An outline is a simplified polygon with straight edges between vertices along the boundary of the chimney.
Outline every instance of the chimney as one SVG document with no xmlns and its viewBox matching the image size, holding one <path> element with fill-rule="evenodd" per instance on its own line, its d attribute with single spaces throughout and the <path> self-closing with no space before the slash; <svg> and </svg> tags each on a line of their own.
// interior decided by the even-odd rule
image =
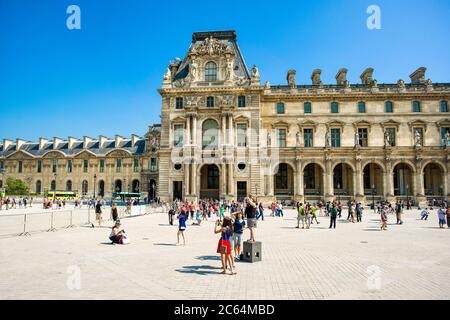
<svg viewBox="0 0 450 320">
<path fill-rule="evenodd" d="M 39 150 L 42 150 L 44 146 L 48 141 L 48 139 L 44 138 L 40 137 L 42 138 L 39 138 Z"/>
<path fill-rule="evenodd" d="M 16 151 L 21 149 L 21 148 L 23 145 L 24 143 L 25 145 L 26 141 L 22 139 L 16 139 Z"/>
<path fill-rule="evenodd" d="M 115 147 L 117 148 L 119 147 L 121 142 L 123 141 L 123 137 L 119 135 L 115 135 Z"/>
<path fill-rule="evenodd" d="M 102 135 L 100 135 L 98 139 L 99 141 L 99 149 L 103 148 L 105 142 L 106 142 L 107 139 L 108 138 Z"/>
<path fill-rule="evenodd" d="M 83 148 L 86 149 L 87 149 L 89 143 L 92 142 L 92 138 L 88 137 L 89 136 L 84 136 L 83 139 Z"/>
<path fill-rule="evenodd" d="M 412 84 L 420 84 L 425 83 L 425 75 L 426 69 L 425 67 L 421 67 L 416 70 L 409 76 Z"/>
<path fill-rule="evenodd" d="M 137 142 L 140 138 L 138 135 L 132 134 L 131 138 L 132 142 L 132 147 L 136 147 L 135 146 Z"/>
<path fill-rule="evenodd" d="M 53 145 L 53 149 L 55 150 L 58 149 L 59 145 L 64 141 L 60 138 L 56 137 L 54 137 Z"/>
<path fill-rule="evenodd" d="M 75 142 L 76 144 L 77 139 L 74 137 L 70 136 L 69 138 L 68 136 L 68 149 L 73 149 Z"/>
<path fill-rule="evenodd" d="M 13 141 L 8 139 L 4 139 L 3 142 L 3 151 L 5 151 L 7 149 L 12 145 Z"/>
</svg>

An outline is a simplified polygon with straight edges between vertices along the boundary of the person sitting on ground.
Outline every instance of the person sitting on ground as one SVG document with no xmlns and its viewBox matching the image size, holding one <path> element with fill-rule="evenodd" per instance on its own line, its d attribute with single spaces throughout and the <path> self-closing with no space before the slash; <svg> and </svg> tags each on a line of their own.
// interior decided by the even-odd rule
<svg viewBox="0 0 450 320">
<path fill-rule="evenodd" d="M 426 207 L 422 210 L 421 215 L 421 219 L 419 220 L 427 220 L 429 215 L 429 212 Z"/>
<path fill-rule="evenodd" d="M 125 236 L 125 232 L 121 227 L 121 223 L 118 219 L 112 229 L 109 239 L 111 240 L 113 244 L 128 244 L 130 243 L 129 239 Z"/>
</svg>

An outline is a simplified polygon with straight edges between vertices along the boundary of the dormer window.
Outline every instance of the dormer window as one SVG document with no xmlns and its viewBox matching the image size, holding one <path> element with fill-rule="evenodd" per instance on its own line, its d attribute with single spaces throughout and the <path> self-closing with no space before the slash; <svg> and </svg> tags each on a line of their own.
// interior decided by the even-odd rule
<svg viewBox="0 0 450 320">
<path fill-rule="evenodd" d="M 205 65 L 205 81 L 209 82 L 216 81 L 217 81 L 217 64 L 211 61 Z"/>
</svg>

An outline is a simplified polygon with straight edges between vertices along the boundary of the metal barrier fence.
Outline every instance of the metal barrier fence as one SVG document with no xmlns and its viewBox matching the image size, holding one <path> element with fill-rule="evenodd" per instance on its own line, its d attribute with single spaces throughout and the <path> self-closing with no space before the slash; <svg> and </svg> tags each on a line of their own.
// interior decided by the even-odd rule
<svg viewBox="0 0 450 320">
<path fill-rule="evenodd" d="M 52 232 L 63 229 L 95 224 L 97 224 L 95 210 L 90 208 L 85 209 L 59 210 L 53 210 L 44 212 L 16 214 L 0 214 L 0 237 L 15 236 L 29 236 L 33 233 L 44 232 Z M 133 206 L 130 211 L 123 207 L 118 207 L 119 218 L 121 219 L 142 216 L 146 215 L 167 212 L 166 208 L 152 205 L 146 205 L 142 206 Z M 110 207 L 102 207 L 102 221 L 111 221 Z"/>
</svg>

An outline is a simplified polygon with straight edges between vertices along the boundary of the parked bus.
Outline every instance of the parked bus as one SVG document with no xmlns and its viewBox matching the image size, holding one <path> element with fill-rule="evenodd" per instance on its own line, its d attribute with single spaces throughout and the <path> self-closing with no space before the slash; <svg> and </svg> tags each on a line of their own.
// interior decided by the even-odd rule
<svg viewBox="0 0 450 320">
<path fill-rule="evenodd" d="M 44 196 L 49 199 L 64 200 L 69 201 L 74 200 L 81 197 L 74 191 L 48 191 L 46 192 L 45 192 Z"/>
</svg>

